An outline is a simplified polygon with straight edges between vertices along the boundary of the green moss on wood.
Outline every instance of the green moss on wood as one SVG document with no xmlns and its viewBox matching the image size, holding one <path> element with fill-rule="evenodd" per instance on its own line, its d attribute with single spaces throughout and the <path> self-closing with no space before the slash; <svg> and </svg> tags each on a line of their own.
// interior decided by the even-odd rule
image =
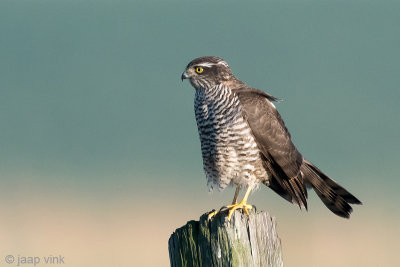
<svg viewBox="0 0 400 267">
<path fill-rule="evenodd" d="M 169 249 L 171 266 L 282 266 L 281 243 L 276 233 L 275 222 L 266 212 L 256 213 L 252 212 L 249 217 L 236 210 L 230 221 L 227 221 L 226 214 L 219 214 L 210 221 L 206 218 L 208 214 L 203 214 L 198 221 L 190 221 L 184 226 L 176 230 L 171 236 L 169 240 Z"/>
</svg>

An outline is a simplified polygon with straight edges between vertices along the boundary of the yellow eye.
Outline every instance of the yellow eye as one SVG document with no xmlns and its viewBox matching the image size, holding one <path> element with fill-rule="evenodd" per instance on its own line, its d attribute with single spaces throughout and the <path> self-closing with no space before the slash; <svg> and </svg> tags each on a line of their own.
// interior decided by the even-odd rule
<svg viewBox="0 0 400 267">
<path fill-rule="evenodd" d="M 201 67 L 195 67 L 195 69 L 196 73 L 200 74 L 203 73 L 204 69 Z"/>
</svg>

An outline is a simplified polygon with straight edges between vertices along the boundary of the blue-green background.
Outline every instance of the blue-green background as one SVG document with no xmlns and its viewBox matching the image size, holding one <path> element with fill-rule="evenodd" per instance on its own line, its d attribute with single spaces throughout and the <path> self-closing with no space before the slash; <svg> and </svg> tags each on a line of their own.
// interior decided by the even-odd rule
<svg viewBox="0 0 400 267">
<path fill-rule="evenodd" d="M 354 237 L 344 236 L 342 242 L 352 239 L 353 247 L 363 247 L 369 242 L 389 245 L 369 250 L 385 253 L 389 264 L 394 263 L 395 257 L 390 250 L 394 227 L 399 220 L 400 124 L 400 66 L 400 3 L 395 1 L 192 1 L 3 1 L 0 5 L 0 207 L 7 216 L 0 225 L 8 235 L 0 250 L 5 255 L 11 253 L 33 253 L 36 227 L 24 214 L 32 211 L 38 225 L 53 226 L 66 222 L 63 229 L 53 228 L 53 235 L 71 237 L 77 228 L 83 230 L 76 238 L 55 244 L 50 237 L 38 245 L 44 247 L 43 253 L 65 253 L 71 266 L 99 266 L 108 260 L 120 266 L 130 266 L 134 263 L 157 266 L 168 264 L 167 243 L 168 235 L 176 228 L 206 211 L 222 206 L 231 200 L 234 191 L 208 193 L 202 167 L 200 148 L 193 110 L 193 89 L 187 82 L 181 83 L 180 75 L 189 61 L 199 56 L 214 55 L 224 58 L 238 77 L 249 85 L 266 91 L 284 100 L 277 105 L 301 153 L 363 201 L 364 205 L 356 208 L 351 221 L 345 221 L 330 214 L 314 194 L 310 193 L 310 212 L 301 212 L 268 189 L 261 188 L 250 197 L 251 202 L 276 216 L 283 240 L 285 261 L 289 266 L 301 266 L 307 262 L 310 266 L 353 265 L 350 261 L 376 267 L 374 260 L 356 256 L 347 247 L 325 256 L 322 264 L 315 249 L 335 240 L 309 240 L 313 230 L 321 225 L 321 218 L 336 232 L 354 233 L 358 229 L 364 229 Z M 92 235 L 101 237 L 103 243 L 114 241 L 113 250 L 106 246 L 94 246 L 85 229 L 94 229 Z M 136 238 L 136 233 L 144 231 L 156 232 L 149 241 L 147 237 Z M 370 232 L 382 227 L 387 232 L 370 237 Z M 74 249 L 79 240 L 88 244 L 81 249 Z M 122 241 L 123 232 L 127 232 L 131 239 Z M 347 261 L 333 262 L 338 254 Z M 130 221 L 125 227 L 119 227 L 119 221 Z M 66 217 L 76 223 L 67 227 Z M 163 222 L 146 225 L 147 220 Z M 97 256 L 88 260 L 89 251 Z M 290 234 L 296 228 L 296 238 Z M 43 228 L 42 237 L 49 233 Z M 118 245 L 128 251 L 122 253 Z"/>
</svg>

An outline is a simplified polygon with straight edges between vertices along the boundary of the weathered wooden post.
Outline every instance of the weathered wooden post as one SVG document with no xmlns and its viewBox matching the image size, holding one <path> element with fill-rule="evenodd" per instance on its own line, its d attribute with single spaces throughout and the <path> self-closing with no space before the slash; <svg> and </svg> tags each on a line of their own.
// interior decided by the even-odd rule
<svg viewBox="0 0 400 267">
<path fill-rule="evenodd" d="M 281 247 L 281 242 L 276 232 L 276 221 L 266 212 L 255 212 L 251 210 L 249 217 L 240 211 L 236 211 L 229 222 L 225 214 L 218 215 L 209 221 L 207 218 L 207 213 L 202 215 L 199 221 L 190 221 L 182 227 L 175 230 L 168 242 L 171 267 L 191 266 L 283 266 Z"/>
</svg>

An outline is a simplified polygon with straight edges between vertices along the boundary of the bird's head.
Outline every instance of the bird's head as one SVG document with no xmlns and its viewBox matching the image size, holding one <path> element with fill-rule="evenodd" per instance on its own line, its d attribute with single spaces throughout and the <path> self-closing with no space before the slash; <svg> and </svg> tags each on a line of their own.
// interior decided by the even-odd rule
<svg viewBox="0 0 400 267">
<path fill-rule="evenodd" d="M 187 66 L 181 77 L 182 81 L 185 79 L 189 79 L 190 82 L 195 89 L 208 89 L 213 87 L 217 85 L 230 80 L 234 77 L 232 73 L 228 64 L 222 59 L 218 57 L 212 56 L 207 56 L 193 59 Z"/>
</svg>

